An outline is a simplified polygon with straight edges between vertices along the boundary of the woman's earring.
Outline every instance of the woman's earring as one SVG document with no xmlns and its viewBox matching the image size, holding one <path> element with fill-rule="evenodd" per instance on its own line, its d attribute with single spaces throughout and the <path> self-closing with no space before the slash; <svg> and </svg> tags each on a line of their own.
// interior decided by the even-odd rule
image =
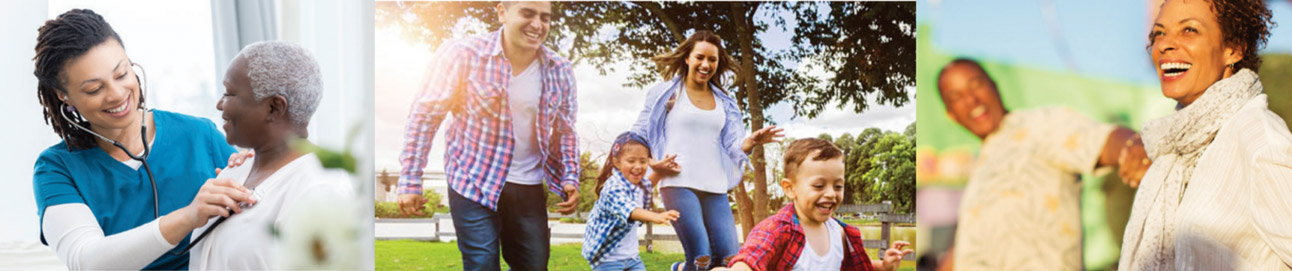
<svg viewBox="0 0 1292 271">
<path fill-rule="evenodd" d="M 69 105 L 65 105 L 65 110 L 68 112 L 75 112 L 75 108 L 73 106 Z"/>
</svg>

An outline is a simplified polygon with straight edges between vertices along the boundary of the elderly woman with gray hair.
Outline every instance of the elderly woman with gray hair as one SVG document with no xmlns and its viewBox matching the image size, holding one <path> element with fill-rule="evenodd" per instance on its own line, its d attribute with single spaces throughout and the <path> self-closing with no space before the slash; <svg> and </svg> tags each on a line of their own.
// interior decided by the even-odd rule
<svg viewBox="0 0 1292 271">
<path fill-rule="evenodd" d="M 216 107 L 221 110 L 228 144 L 254 149 L 256 155 L 240 165 L 226 169 L 216 178 L 228 178 L 253 191 L 254 205 L 242 205 L 240 213 L 226 217 L 215 217 L 193 232 L 190 269 L 275 269 L 277 265 L 270 243 L 274 240 L 270 228 L 281 228 L 289 213 L 300 210 L 302 198 L 323 195 L 336 198 L 349 198 L 354 194 L 348 175 L 342 171 L 324 169 L 315 155 L 293 148 L 293 142 L 307 138 L 309 120 L 319 104 L 323 87 L 320 69 L 314 58 L 304 48 L 287 42 L 269 41 L 249 45 L 232 60 L 223 83 L 227 91 Z"/>
</svg>

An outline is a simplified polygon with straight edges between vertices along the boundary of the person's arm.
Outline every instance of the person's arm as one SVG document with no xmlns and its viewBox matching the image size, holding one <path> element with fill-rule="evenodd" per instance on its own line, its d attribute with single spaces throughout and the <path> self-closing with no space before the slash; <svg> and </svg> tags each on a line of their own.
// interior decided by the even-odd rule
<svg viewBox="0 0 1292 271">
<path fill-rule="evenodd" d="M 884 257 L 880 260 L 872 260 L 871 262 L 876 271 L 892 271 L 898 268 L 904 256 L 912 253 L 913 255 L 914 251 L 910 249 L 903 250 L 903 248 L 910 245 L 909 242 L 903 241 L 894 241 L 890 248 L 882 251 Z"/>
<path fill-rule="evenodd" d="M 400 175 L 396 190 L 399 195 L 399 210 L 406 214 L 424 215 L 423 206 L 425 200 L 422 196 L 422 176 L 435 134 L 448 113 L 460 106 L 464 93 L 460 93 L 461 81 L 468 64 L 462 48 L 454 41 L 449 41 L 438 50 L 435 58 L 428 66 L 426 78 L 421 90 L 411 107 L 405 126 L 405 139 L 400 158 L 401 168 Z"/>
<path fill-rule="evenodd" d="M 177 242 L 169 242 L 159 219 L 126 231 L 109 236 L 105 235 L 88 206 L 80 203 L 52 205 L 46 208 L 42 223 L 42 230 L 47 238 L 48 244 L 69 270 L 135 270 L 142 269 L 175 246 Z M 184 238 L 181 234 L 177 239 Z"/>
<path fill-rule="evenodd" d="M 1141 139 L 1137 133 L 1125 127 L 1118 126 L 1108 136 L 1099 159 L 1099 166 L 1118 166 L 1118 174 L 1124 183 L 1135 189 L 1152 163 L 1148 157 Z"/>
<path fill-rule="evenodd" d="M 557 112 L 558 116 L 554 124 L 551 143 L 557 144 L 559 162 L 563 170 L 559 185 L 562 190 L 565 201 L 558 204 L 559 212 L 563 214 L 570 214 L 576 211 L 579 199 L 578 187 L 581 170 L 579 163 L 578 138 L 575 126 L 578 109 L 577 90 L 572 69 L 568 63 L 563 63 L 559 73 L 560 77 L 556 80 L 561 84 L 565 84 L 567 91 L 563 93 L 565 98 Z"/>
<path fill-rule="evenodd" d="M 779 251 L 786 248 L 786 244 L 784 244 L 782 239 L 776 237 L 776 233 L 779 233 L 776 223 L 769 218 L 764 220 L 754 227 L 746 238 L 744 243 L 738 252 L 728 263 L 723 263 L 735 270 L 765 271 L 775 267 L 772 266 L 775 257 L 779 257 Z"/>
<path fill-rule="evenodd" d="M 661 213 L 650 211 L 640 208 L 634 208 L 631 212 L 629 218 L 633 220 L 646 222 L 660 224 L 666 223 L 672 221 L 676 221 L 680 214 L 677 210 L 671 210 Z"/>
<path fill-rule="evenodd" d="M 763 128 L 752 133 L 742 140 L 740 147 L 743 152 L 747 154 L 751 153 L 754 147 L 758 145 L 775 142 L 784 137 L 783 128 L 777 128 L 774 124 Z"/>
<path fill-rule="evenodd" d="M 1117 166 L 1123 148 L 1127 146 L 1127 142 L 1135 137 L 1136 133 L 1128 128 L 1120 126 L 1117 126 L 1112 132 L 1108 134 L 1097 163 L 1097 167 L 1110 166 Z"/>
</svg>

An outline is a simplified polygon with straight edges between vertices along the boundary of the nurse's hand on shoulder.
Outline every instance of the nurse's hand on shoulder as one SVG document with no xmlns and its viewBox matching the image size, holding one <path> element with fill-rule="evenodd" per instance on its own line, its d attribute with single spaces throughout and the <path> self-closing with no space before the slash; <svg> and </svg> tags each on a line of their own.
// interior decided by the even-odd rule
<svg viewBox="0 0 1292 271">
<path fill-rule="evenodd" d="M 251 191 L 230 179 L 208 179 L 194 198 L 191 204 L 182 209 L 184 216 L 193 229 L 205 225 L 210 218 L 217 216 L 222 216 L 226 217 L 241 212 L 240 201 L 255 205 L 256 201 L 252 196 Z"/>
<path fill-rule="evenodd" d="M 230 156 L 226 168 L 231 168 L 239 166 L 244 163 L 246 159 L 254 157 L 255 153 L 253 149 L 245 152 L 235 153 Z M 215 168 L 215 174 L 218 175 L 224 170 L 220 168 Z"/>
</svg>

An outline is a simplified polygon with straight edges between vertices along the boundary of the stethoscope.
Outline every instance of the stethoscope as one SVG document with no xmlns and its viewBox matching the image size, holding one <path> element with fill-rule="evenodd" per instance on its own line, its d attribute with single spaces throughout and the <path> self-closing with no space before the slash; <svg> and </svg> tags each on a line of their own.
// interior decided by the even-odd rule
<svg viewBox="0 0 1292 271">
<path fill-rule="evenodd" d="M 152 110 L 145 108 L 140 103 L 139 108 L 141 115 L 141 140 L 144 146 L 143 152 L 138 155 L 132 153 L 120 142 L 101 135 L 78 124 L 66 115 L 66 113 L 75 109 L 66 106 L 63 110 L 59 110 L 62 116 L 69 124 L 98 138 L 110 143 L 123 151 L 130 159 L 141 162 L 150 182 L 153 194 L 154 204 L 154 218 L 159 218 L 159 207 L 158 203 L 159 199 L 154 177 L 149 165 L 146 160 L 150 153 L 151 148 L 147 139 L 146 119 L 146 113 Z M 139 72 L 143 69 L 134 63 L 131 63 L 132 68 L 139 68 L 136 72 L 136 79 L 140 81 L 140 95 L 144 96 L 144 81 L 140 79 Z M 146 74 L 142 77 L 146 80 Z"/>
<path fill-rule="evenodd" d="M 141 115 L 141 140 L 144 146 L 143 152 L 138 155 L 132 153 L 120 142 L 101 135 L 78 124 L 67 116 L 67 112 L 73 110 L 70 106 L 59 111 L 62 116 L 67 122 L 75 127 L 109 143 L 120 149 L 131 159 L 140 162 L 145 170 L 151 186 L 154 202 L 154 218 L 159 218 L 159 199 L 157 187 L 153 174 L 147 161 L 147 159 L 151 152 L 151 148 L 147 139 L 146 119 L 147 113 L 153 110 L 145 108 L 140 103 L 139 108 Z M 214 228 L 223 222 L 229 217 L 220 217 L 205 231 L 187 245 L 183 250 L 177 251 L 170 251 L 167 253 L 178 256 L 188 252 L 199 242 L 205 238 Z M 139 68 L 136 72 L 136 79 L 140 81 L 140 95 L 144 96 L 144 83 L 146 79 L 146 74 L 140 73 L 142 67 L 135 63 L 131 63 L 132 68 Z M 243 208 L 250 208 L 249 204 Z M 144 74 L 141 80 L 140 74 Z"/>
</svg>

